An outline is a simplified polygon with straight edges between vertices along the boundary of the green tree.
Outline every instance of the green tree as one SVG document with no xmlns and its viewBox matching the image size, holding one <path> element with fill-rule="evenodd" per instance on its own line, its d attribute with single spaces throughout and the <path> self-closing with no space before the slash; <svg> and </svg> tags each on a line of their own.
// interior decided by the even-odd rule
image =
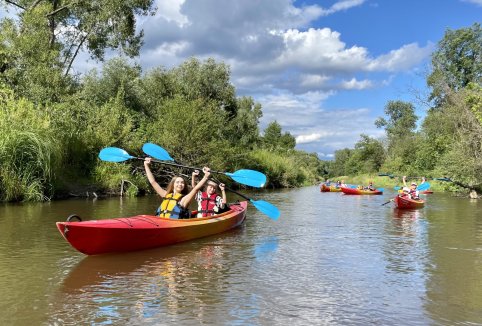
<svg viewBox="0 0 482 326">
<path fill-rule="evenodd" d="M 234 117 L 236 114 L 236 102 L 235 89 L 230 80 L 230 69 L 225 63 L 217 63 L 214 59 L 210 58 L 202 62 L 195 58 L 191 58 L 176 68 L 172 69 L 169 73 L 171 74 L 176 86 L 176 94 L 180 94 L 191 100 L 196 100 L 215 101 L 220 108 L 227 112 L 229 117 Z"/>
<path fill-rule="evenodd" d="M 444 100 L 447 95 L 447 88 L 456 91 L 466 87 L 471 82 L 478 84 L 482 84 L 482 30 L 479 23 L 475 23 L 471 27 L 454 30 L 447 30 L 443 38 L 439 43 L 437 48 L 432 55 L 432 71 L 427 80 L 427 84 L 433 89 L 429 99 L 435 100 L 436 105 L 440 105 Z"/>
<path fill-rule="evenodd" d="M 145 15 L 153 13 L 152 0 L 139 0 L 73 1 L 51 0 L 52 1 L 21 0 L 17 1 L 8 1 L 2 6 L 15 7 L 19 12 L 17 19 L 4 18 L 0 23 L 0 66 L 3 81 L 19 94 L 39 102 L 58 101 L 63 95 L 71 92 L 70 88 L 74 85 L 69 76 L 72 66 L 80 51 L 87 51 L 95 60 L 103 60 L 106 49 L 116 49 L 130 57 L 138 55 L 142 41 L 143 31 L 135 32 L 136 15 Z"/>
<path fill-rule="evenodd" d="M 288 132 L 282 133 L 282 129 L 280 124 L 275 120 L 268 125 L 264 131 L 264 136 L 262 137 L 263 147 L 269 150 L 274 151 L 286 151 L 294 149 L 296 142 L 295 138 Z"/>
<path fill-rule="evenodd" d="M 225 137 L 233 144 L 244 148 L 245 149 L 252 149 L 258 145 L 260 137 L 259 134 L 259 120 L 262 116 L 262 109 L 260 104 L 255 102 L 251 97 L 242 97 L 237 99 L 237 105 L 236 116 L 231 119 L 230 120 L 225 129 Z"/>
</svg>

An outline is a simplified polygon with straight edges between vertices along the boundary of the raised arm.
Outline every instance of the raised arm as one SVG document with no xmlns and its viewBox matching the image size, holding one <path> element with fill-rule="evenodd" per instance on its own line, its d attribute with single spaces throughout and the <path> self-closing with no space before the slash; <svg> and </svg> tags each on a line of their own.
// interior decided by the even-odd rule
<svg viewBox="0 0 482 326">
<path fill-rule="evenodd" d="M 197 192 L 197 191 L 201 189 L 202 187 L 207 181 L 210 175 L 210 170 L 207 166 L 203 168 L 204 175 L 200 182 L 195 185 L 188 194 L 181 199 L 179 203 L 182 207 L 186 208 L 190 205 L 189 204 Z"/>
<path fill-rule="evenodd" d="M 197 181 L 197 177 L 199 174 L 199 170 L 195 170 L 192 172 L 191 185 L 193 189 L 196 185 Z"/>
<path fill-rule="evenodd" d="M 164 198 L 166 194 L 166 190 L 165 190 L 158 184 L 153 175 L 150 169 L 150 165 L 152 158 L 148 157 L 144 159 L 144 166 L 146 173 L 146 175 L 151 185 L 158 195 Z"/>
<path fill-rule="evenodd" d="M 403 185 L 404 187 L 408 187 L 406 181 L 406 176 L 404 176 L 402 177 Z"/>
<path fill-rule="evenodd" d="M 221 191 L 222 199 L 222 206 L 219 208 L 224 208 L 224 207 L 227 202 L 227 200 L 225 190 L 225 186 L 222 182 L 221 184 L 220 182 L 219 187 Z"/>
</svg>

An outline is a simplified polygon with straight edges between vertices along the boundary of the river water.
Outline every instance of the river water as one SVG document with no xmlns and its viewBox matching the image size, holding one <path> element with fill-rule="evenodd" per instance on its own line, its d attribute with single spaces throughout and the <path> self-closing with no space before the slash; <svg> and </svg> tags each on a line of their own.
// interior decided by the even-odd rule
<svg viewBox="0 0 482 326">
<path fill-rule="evenodd" d="M 250 204 L 246 223 L 240 228 L 218 235 L 161 248 L 124 254 L 86 256 L 76 251 L 62 238 L 55 225 L 55 221 L 64 221 L 68 215 L 75 213 L 86 219 L 126 216 L 153 212 L 158 203 L 156 196 L 130 199 L 71 200 L 31 204 L 5 204 L 0 206 L 0 325 L 13 325 L 295 325 L 482 325 L 482 202 L 438 193 L 428 195 L 426 208 L 413 211 L 398 210 L 389 205 L 380 206 L 395 194 L 391 191 L 381 196 L 346 196 L 339 193 L 320 193 L 318 186 L 298 189 L 244 193 L 256 200 L 265 200 L 277 206 L 281 212 L 280 220 L 274 222 Z"/>
</svg>

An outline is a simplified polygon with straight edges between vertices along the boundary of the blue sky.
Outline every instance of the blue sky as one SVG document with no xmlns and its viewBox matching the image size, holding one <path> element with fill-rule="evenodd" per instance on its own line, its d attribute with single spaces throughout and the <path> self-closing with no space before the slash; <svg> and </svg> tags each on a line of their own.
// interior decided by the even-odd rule
<svg viewBox="0 0 482 326">
<path fill-rule="evenodd" d="M 277 120 L 284 130 L 296 137 L 298 149 L 317 153 L 322 160 L 331 158 L 335 150 L 347 147 L 352 148 L 362 133 L 378 138 L 383 137 L 383 131 L 374 126 L 375 119 L 383 114 L 383 109 L 388 100 L 404 100 L 414 103 L 418 115 L 423 117 L 427 108 L 418 98 L 423 98 L 427 93 L 425 78 L 430 66 L 430 56 L 447 29 L 453 30 L 470 26 L 482 19 L 482 0 L 359 0 L 303 1 L 279 0 L 156 0 L 157 12 L 155 16 L 139 18 L 138 27 L 145 32 L 145 44 L 137 61 L 146 70 L 159 66 L 170 68 L 178 65 L 190 57 L 196 57 L 202 60 L 211 57 L 229 64 L 238 96 L 251 96 L 263 106 L 263 116 L 259 124 L 262 131 L 270 121 Z M 84 54 L 74 68 L 80 73 L 97 65 Z"/>
</svg>

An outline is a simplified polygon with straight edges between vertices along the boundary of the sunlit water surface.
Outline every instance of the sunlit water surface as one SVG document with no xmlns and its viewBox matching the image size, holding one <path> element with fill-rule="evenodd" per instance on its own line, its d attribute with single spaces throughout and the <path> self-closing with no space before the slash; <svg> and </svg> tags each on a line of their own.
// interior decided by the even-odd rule
<svg viewBox="0 0 482 326">
<path fill-rule="evenodd" d="M 162 325 L 167 324 L 200 325 L 482 325 L 482 202 L 438 193 L 428 196 L 426 208 L 413 211 L 400 211 L 389 205 L 381 205 L 393 196 L 393 192 L 378 196 L 346 196 L 339 193 L 320 193 L 318 186 L 299 189 L 245 193 L 255 200 L 265 200 L 277 206 L 281 212 L 280 220 L 273 221 L 250 204 L 246 223 L 242 227 L 222 234 L 167 247 L 125 254 L 86 256 L 76 251 L 62 238 L 55 225 L 74 212 L 86 219 L 117 217 L 153 212 L 158 203 L 156 196 L 133 199 L 71 200 L 39 204 L 8 204 L 0 206 L 0 325 Z"/>
</svg>

